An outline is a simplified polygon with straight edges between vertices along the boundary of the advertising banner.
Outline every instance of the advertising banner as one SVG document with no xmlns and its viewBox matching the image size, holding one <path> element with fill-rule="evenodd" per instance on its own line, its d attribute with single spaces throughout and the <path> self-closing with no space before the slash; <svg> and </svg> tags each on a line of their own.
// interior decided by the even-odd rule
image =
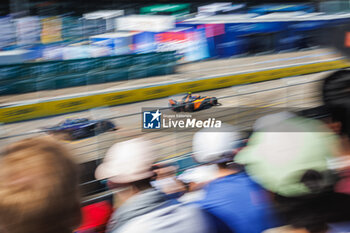
<svg viewBox="0 0 350 233">
<path fill-rule="evenodd" d="M 55 45 L 45 45 L 41 47 L 41 58 L 45 60 L 59 60 L 63 59 L 63 46 L 61 45 L 57 45 L 53 44 Z"/>
<path fill-rule="evenodd" d="M 11 106 L 0 108 L 0 122 L 12 122 L 38 118 L 41 117 L 79 111 L 100 106 L 115 105 L 155 98 L 165 97 L 179 93 L 190 91 L 200 91 L 213 89 L 254 82 L 264 81 L 278 78 L 298 75 L 312 73 L 322 71 L 349 67 L 349 64 L 343 60 L 335 60 L 326 62 L 318 62 L 294 66 L 290 66 L 269 70 L 265 70 L 227 75 L 220 77 L 204 78 L 193 81 L 186 81 L 161 85 L 162 86 L 135 89 L 131 90 L 126 90 L 75 98 L 58 100 L 47 102 L 31 104 L 20 106 Z"/>
<path fill-rule="evenodd" d="M 4 51 L 0 51 L 0 65 L 7 64 L 16 64 L 25 62 L 29 60 L 30 58 L 31 51 L 22 49 L 16 49 L 14 50 Z"/>
<path fill-rule="evenodd" d="M 103 26 L 107 32 L 110 31 L 114 31 L 115 27 L 115 18 L 119 17 L 124 15 L 124 10 L 99 10 L 101 11 L 97 11 L 83 14 L 83 18 L 88 22 L 91 20 L 100 20 L 100 22 L 104 24 Z"/>
<path fill-rule="evenodd" d="M 198 7 L 198 16 L 206 16 L 215 15 L 217 12 L 225 10 L 230 9 L 232 5 L 232 3 L 228 2 L 226 3 L 214 3 L 203 6 Z"/>
<path fill-rule="evenodd" d="M 90 41 L 92 45 L 104 47 L 110 48 L 111 54 L 118 55 L 122 55 L 131 53 L 132 49 L 132 46 L 133 36 L 138 33 L 120 32 L 116 32 L 118 33 L 108 33 L 94 36 L 90 37 Z"/>
<path fill-rule="evenodd" d="M 232 23 L 226 23 L 225 26 L 225 31 L 228 33 L 232 33 L 238 35 L 243 35 L 257 33 L 269 33 L 281 31 L 283 29 L 283 25 L 281 22 L 275 21 L 271 21 L 273 22 L 252 22 Z"/>
<path fill-rule="evenodd" d="M 51 115 L 56 115 L 70 112 L 74 112 L 89 109 L 95 107 L 95 98 L 92 96 L 87 96 L 83 97 L 78 97 L 70 99 L 65 99 L 48 102 L 46 104 L 47 110 L 50 114 Z"/>
<path fill-rule="evenodd" d="M 185 54 L 187 62 L 188 61 L 196 61 L 204 59 L 209 57 L 209 52 L 206 38 L 205 33 L 205 29 L 191 29 L 195 32 L 190 34 L 190 39 L 189 37 L 190 43 L 189 48 L 186 54 Z"/>
<path fill-rule="evenodd" d="M 196 61 L 204 59 L 209 57 L 208 46 L 205 34 L 205 28 L 200 29 L 188 28 L 177 28 L 177 29 L 165 32 L 159 33 L 156 36 L 157 50 L 158 52 L 171 51 L 176 51 L 177 54 L 182 55 L 182 61 L 185 62 Z"/>
<path fill-rule="evenodd" d="M 85 19 L 83 18 L 79 20 L 82 26 L 82 31 L 83 37 L 87 37 L 95 35 L 100 34 L 106 33 L 106 27 L 105 20 L 103 19 L 98 18 L 96 19 Z"/>
<path fill-rule="evenodd" d="M 190 4 L 186 3 L 184 4 L 158 4 L 141 8 L 140 10 L 140 14 L 147 14 L 154 15 L 158 14 L 163 15 L 172 15 L 176 17 L 178 17 L 186 15 L 190 13 Z"/>
<path fill-rule="evenodd" d="M 133 53 L 145 53 L 152 52 L 156 51 L 157 46 L 156 44 L 155 37 L 156 33 L 152 32 L 140 32 L 133 35 Z"/>
<path fill-rule="evenodd" d="M 233 4 L 229 2 L 221 2 L 219 3 L 214 3 L 198 7 L 198 12 L 197 17 L 206 17 L 216 15 L 236 14 L 242 12 L 246 6 L 246 4 Z"/>
<path fill-rule="evenodd" d="M 61 36 L 62 24 L 62 19 L 58 16 L 55 16 L 51 17 L 45 18 L 41 20 L 42 25 L 41 38 L 41 42 L 44 44 L 50 43 L 57 42 L 62 40 Z"/>
<path fill-rule="evenodd" d="M 249 10 L 249 13 L 265 14 L 275 12 L 291 12 L 302 11 L 310 13 L 315 11 L 314 7 L 310 4 L 263 4 L 265 5 L 261 5 L 253 7 Z"/>
<path fill-rule="evenodd" d="M 47 116 L 48 114 L 45 107 L 45 103 L 38 103 L 36 104 L 31 104 L 20 106 L 14 106 L 7 108 L 8 107 L 2 108 L 0 108 L 0 122 L 12 122 L 25 120 L 38 118 L 43 116 Z"/>
<path fill-rule="evenodd" d="M 17 45 L 26 45 L 35 44 L 39 42 L 40 40 L 40 30 L 41 30 L 39 17 L 35 16 L 29 16 L 31 17 L 27 17 L 16 19 L 15 21 L 16 27 Z"/>
<path fill-rule="evenodd" d="M 125 103 L 134 102 L 141 100 L 142 100 L 142 96 L 138 93 L 141 91 L 137 90 L 131 90 L 127 91 L 122 91 L 111 93 L 101 94 L 96 96 L 96 100 L 99 106 L 111 106 Z"/>
<path fill-rule="evenodd" d="M 114 50 L 114 55 L 121 55 L 130 54 L 132 50 L 132 36 L 135 34 L 128 34 L 130 35 L 114 38 L 113 41 L 114 47 L 113 52 Z"/>
<path fill-rule="evenodd" d="M 276 47 L 277 52 L 278 51 L 281 51 L 294 50 L 299 48 L 298 42 L 302 39 L 302 36 L 292 31 L 290 31 L 286 30 L 280 33 Z"/>
<path fill-rule="evenodd" d="M 293 33 L 298 39 L 295 42 L 296 47 L 299 49 L 309 48 L 315 46 L 317 46 L 323 41 L 321 40 L 326 38 L 322 38 L 321 30 L 325 27 L 327 26 L 328 21 L 326 20 L 316 20 L 306 19 L 302 21 L 293 21 L 289 23 L 288 27 L 288 31 Z"/>
<path fill-rule="evenodd" d="M 8 46 L 16 41 L 16 37 L 15 28 L 12 22 L 12 21 L 11 17 L 6 16 L 4 17 L 0 17 L 0 48 L 2 48 L 6 46 Z"/>
<path fill-rule="evenodd" d="M 225 25 L 223 24 L 202 24 L 204 25 L 199 25 L 198 28 L 203 28 L 205 29 L 205 33 L 208 46 L 209 54 L 210 57 L 215 57 L 219 55 L 218 52 L 218 45 L 222 43 L 223 43 L 223 41 L 225 33 Z"/>
<path fill-rule="evenodd" d="M 216 51 L 218 56 L 221 57 L 229 57 L 245 53 L 247 52 L 246 46 L 248 42 L 244 37 L 239 37 L 233 34 L 226 33 L 222 39 L 221 41 L 216 44 Z"/>
<path fill-rule="evenodd" d="M 129 15 L 131 16 L 126 16 L 117 18 L 116 21 L 116 29 L 119 31 L 141 31 L 156 32 L 160 32 L 170 30 L 174 28 L 175 26 L 175 17 L 171 16 L 157 15 Z"/>
<path fill-rule="evenodd" d="M 90 56 L 89 46 L 87 45 L 84 45 L 80 46 L 69 46 L 62 48 L 62 56 L 63 60 L 78 59 L 89 58 Z"/>
<path fill-rule="evenodd" d="M 290 30 L 297 31 L 307 31 L 312 30 L 319 29 L 325 25 L 326 25 L 327 22 L 323 20 L 322 21 L 312 20 L 302 20 L 304 21 L 299 21 L 291 22 L 288 27 Z"/>
<path fill-rule="evenodd" d="M 65 40 L 78 40 L 82 38 L 83 36 L 82 20 L 81 22 L 77 17 L 70 16 L 66 16 L 62 18 L 62 39 Z"/>
</svg>

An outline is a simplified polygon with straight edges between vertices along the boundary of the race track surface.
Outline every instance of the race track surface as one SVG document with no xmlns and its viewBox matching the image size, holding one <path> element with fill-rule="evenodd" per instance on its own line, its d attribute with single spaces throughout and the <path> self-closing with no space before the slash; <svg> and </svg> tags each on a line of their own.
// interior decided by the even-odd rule
<svg viewBox="0 0 350 233">
<path fill-rule="evenodd" d="M 159 108 L 168 106 L 168 98 L 140 102 L 131 104 L 92 110 L 35 120 L 2 125 L 0 130 L 1 134 L 0 146 L 2 148 L 9 143 L 20 139 L 37 135 L 43 133 L 37 133 L 41 127 L 54 125 L 69 117 L 87 117 L 94 119 L 113 118 L 113 120 L 121 129 L 117 131 L 104 133 L 97 136 L 72 142 L 64 141 L 65 144 L 73 150 L 74 157 L 78 163 L 82 163 L 103 157 L 107 149 L 116 142 L 142 136 L 152 141 L 156 155 L 160 158 L 166 158 L 175 157 L 190 152 L 191 148 L 193 132 L 157 132 L 147 133 L 141 131 L 141 111 L 143 107 Z M 269 109 L 275 109 L 281 107 L 289 107 L 308 108 L 317 106 L 321 104 L 319 92 L 321 81 L 329 72 L 324 72 L 316 74 L 286 78 L 258 83 L 202 92 L 197 94 L 219 97 L 218 98 L 221 105 L 209 109 L 194 113 L 194 117 L 200 117 L 206 114 L 217 119 L 221 119 L 225 122 L 239 126 L 243 129 L 247 129 L 251 127 L 257 115 L 252 112 L 241 112 L 233 115 L 231 111 L 233 107 L 257 107 Z"/>
</svg>

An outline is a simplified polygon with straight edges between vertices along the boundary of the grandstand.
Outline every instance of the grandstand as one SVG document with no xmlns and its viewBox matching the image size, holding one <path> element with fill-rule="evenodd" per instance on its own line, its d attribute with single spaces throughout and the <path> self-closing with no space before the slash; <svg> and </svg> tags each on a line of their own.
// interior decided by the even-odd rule
<svg viewBox="0 0 350 233">
<path fill-rule="evenodd" d="M 200 119 L 215 118 L 232 125 L 236 125 L 246 138 L 251 134 L 254 122 L 263 115 L 288 110 L 305 117 L 323 120 L 329 117 L 329 112 L 324 108 L 320 88 L 325 77 L 336 70 L 348 68 L 349 64 L 341 52 L 328 46 L 329 31 L 339 26 L 347 27 L 350 22 L 349 6 L 343 5 L 343 11 L 333 14 L 328 3 L 315 1 L 307 3 L 283 4 L 270 1 L 229 2 L 217 5 L 210 1 L 204 3 L 193 1 L 183 4 L 162 1 L 153 3 L 104 0 L 97 10 L 95 1 L 55 1 L 10 0 L 10 4 L 0 5 L 0 65 L 0 146 L 4 147 L 14 141 L 46 134 L 42 128 L 56 124 L 68 118 L 109 119 L 118 126 L 118 130 L 74 141 L 61 140 L 73 154 L 74 160 L 81 168 L 80 186 L 83 196 L 83 204 L 87 205 L 111 199 L 115 190 L 109 190 L 105 181 L 96 181 L 95 170 L 102 161 L 107 151 L 113 144 L 140 137 L 150 140 L 158 157 L 157 163 L 177 165 L 179 173 L 200 165 L 192 159 L 192 139 L 195 132 L 190 130 L 160 131 L 146 132 L 142 124 L 144 109 L 161 110 L 162 114 L 174 114 L 168 105 L 169 98 L 181 99 L 184 94 L 191 92 L 204 96 L 215 96 L 221 105 L 191 113 L 191 117 Z"/>
</svg>

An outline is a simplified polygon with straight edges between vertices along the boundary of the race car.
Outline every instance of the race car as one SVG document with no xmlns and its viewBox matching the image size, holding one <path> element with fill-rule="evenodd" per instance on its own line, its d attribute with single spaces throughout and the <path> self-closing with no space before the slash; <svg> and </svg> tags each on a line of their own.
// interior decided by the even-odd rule
<svg viewBox="0 0 350 233">
<path fill-rule="evenodd" d="M 173 111 L 178 112 L 184 111 L 185 112 L 191 112 L 209 108 L 212 106 L 218 105 L 218 101 L 216 97 L 203 96 L 197 95 L 193 95 L 189 93 L 180 100 L 169 99 L 169 105 Z"/>
<path fill-rule="evenodd" d="M 78 118 L 76 119 L 67 119 L 55 126 L 43 128 L 44 131 L 50 134 L 59 134 L 63 135 L 64 139 L 75 140 L 84 138 L 97 135 L 104 132 L 117 130 L 116 126 L 113 122 L 106 120 L 91 120 L 87 118 Z"/>
</svg>

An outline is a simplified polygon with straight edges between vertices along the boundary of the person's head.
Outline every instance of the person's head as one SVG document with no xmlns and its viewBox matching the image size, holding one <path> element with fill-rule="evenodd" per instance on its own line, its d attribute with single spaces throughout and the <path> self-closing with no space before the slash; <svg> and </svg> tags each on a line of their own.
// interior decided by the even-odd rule
<svg viewBox="0 0 350 233">
<path fill-rule="evenodd" d="M 273 200 L 277 213 L 285 223 L 297 229 L 305 229 L 311 233 L 325 233 L 328 229 L 328 223 L 347 222 L 350 218 L 350 211 L 348 207 L 350 204 L 350 195 L 341 194 L 331 191 L 299 196 L 297 197 L 287 197 L 279 195 L 274 195 Z"/>
<path fill-rule="evenodd" d="M 274 202 L 277 208 L 279 215 L 286 223 L 298 229 L 305 228 L 310 232 L 315 233 L 323 233 L 327 228 L 327 223 L 340 220 L 340 213 L 344 213 L 344 208 L 339 203 L 343 202 L 345 207 L 350 201 L 333 192 L 334 186 L 338 179 L 334 172 L 329 166 L 329 161 L 337 156 L 336 147 L 337 137 L 324 126 L 320 121 L 297 116 L 283 117 L 287 115 L 283 114 L 279 116 L 275 114 L 268 115 L 261 120 L 260 123 L 269 122 L 279 119 L 278 123 L 274 124 L 261 124 L 252 135 L 246 148 L 239 153 L 236 158 L 239 162 L 245 165 L 246 172 L 258 183 L 272 194 Z"/>
<path fill-rule="evenodd" d="M 334 181 L 330 173 L 329 161 L 337 156 L 337 138 L 319 121 L 296 116 L 280 118 L 279 123 L 274 125 L 264 124 L 257 128 L 250 138 L 247 147 L 240 151 L 236 157 L 236 161 L 244 165 L 247 172 L 251 177 L 266 189 L 274 193 L 284 196 L 290 197 L 319 192 L 328 188 Z M 263 121 L 268 122 L 271 116 L 271 121 L 276 120 L 276 114 L 264 116 Z"/>
<path fill-rule="evenodd" d="M 323 101 L 326 106 L 330 112 L 332 120 L 330 124 L 340 135 L 350 137 L 350 70 L 341 70 L 333 73 L 327 77 L 324 81 L 322 89 L 322 93 Z"/>
<path fill-rule="evenodd" d="M 174 177 L 175 176 L 177 171 L 177 167 L 171 164 L 158 164 L 154 166 L 153 165 L 152 169 L 156 174 L 156 179 L 162 179 L 170 177 Z"/>
<path fill-rule="evenodd" d="M 149 142 L 139 138 L 130 140 L 114 144 L 108 151 L 103 161 L 103 163 L 98 166 L 95 173 L 95 177 L 100 180 L 107 179 L 111 188 L 116 187 L 123 187 L 128 189 L 127 198 L 139 192 L 151 187 L 150 183 L 155 174 L 152 170 L 152 165 L 155 160 L 154 154 L 152 150 L 152 146 Z"/>
<path fill-rule="evenodd" d="M 221 131 L 217 131 L 209 129 L 203 129 L 195 133 L 192 144 L 193 150 L 193 158 L 199 163 L 204 163 L 217 164 L 219 168 L 223 169 L 227 169 L 227 164 L 233 162 L 233 157 L 242 146 L 241 135 L 238 133 L 236 128 L 232 126 L 224 124 L 222 127 Z"/>
<path fill-rule="evenodd" d="M 0 227 L 7 233 L 35 233 L 39 232 L 48 233 L 63 233 L 70 232 L 79 225 L 81 217 L 78 187 L 78 177 L 76 164 L 72 161 L 70 153 L 61 145 L 50 138 L 46 137 L 38 137 L 23 140 L 15 143 L 7 147 L 0 159 Z"/>
</svg>

